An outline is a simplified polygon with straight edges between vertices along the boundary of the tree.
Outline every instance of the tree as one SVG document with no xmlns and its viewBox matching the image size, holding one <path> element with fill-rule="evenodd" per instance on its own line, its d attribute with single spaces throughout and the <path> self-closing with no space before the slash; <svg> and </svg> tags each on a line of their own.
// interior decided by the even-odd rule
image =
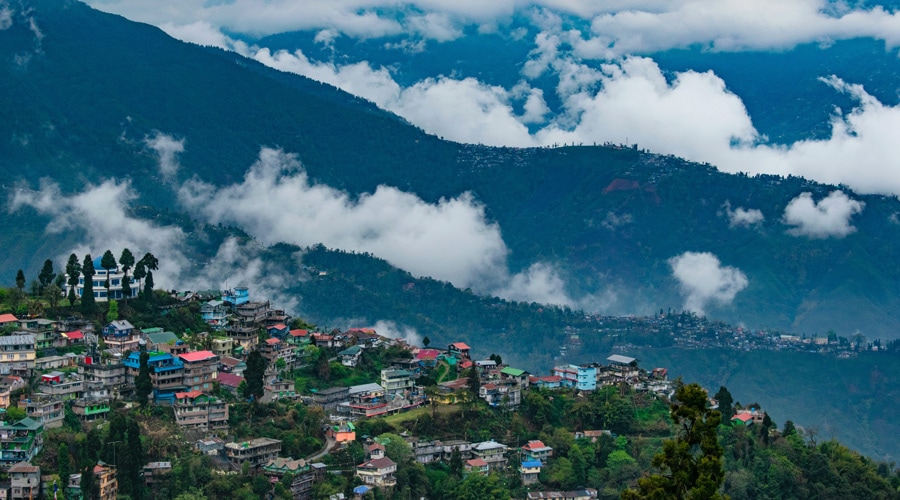
<svg viewBox="0 0 900 500">
<path fill-rule="evenodd" d="M 80 487 L 83 498 L 87 500 L 95 500 L 99 499 L 99 487 L 94 476 L 93 469 L 93 465 L 89 465 L 83 469 L 80 482 Z"/>
<path fill-rule="evenodd" d="M 112 322 L 118 320 L 119 316 L 119 312 L 118 303 L 116 300 L 110 300 L 108 304 L 108 309 L 107 313 L 106 318 L 108 322 Z"/>
<path fill-rule="evenodd" d="M 26 283 L 26 279 L 23 270 L 19 269 L 16 276 L 15 280 L 16 286 L 20 291 L 24 291 Z"/>
<path fill-rule="evenodd" d="M 79 279 L 82 269 L 77 257 L 73 252 L 69 258 L 66 265 L 67 283 L 69 285 L 68 298 L 70 306 L 74 305 L 77 298 L 75 291 L 76 286 L 79 284 Z"/>
<path fill-rule="evenodd" d="M 127 299 L 131 296 L 131 289 L 129 275 L 129 271 L 135 264 L 135 258 L 131 251 L 127 248 L 124 248 L 119 259 L 119 264 L 121 267 L 123 272 L 122 289 L 123 296 L 127 303 Z"/>
<path fill-rule="evenodd" d="M 153 389 L 148 360 L 149 362 L 149 354 L 146 352 L 141 352 L 139 360 L 140 362 L 138 375 L 135 379 L 135 394 L 138 401 L 142 407 L 146 407 L 149 401 L 149 396 Z"/>
<path fill-rule="evenodd" d="M 43 297 L 47 300 L 49 304 L 51 309 L 56 309 L 61 299 L 62 291 L 55 283 L 52 283 L 46 287 L 43 292 Z"/>
<path fill-rule="evenodd" d="M 150 300 L 153 296 L 153 292 L 154 284 L 153 275 L 152 271 L 147 271 L 146 280 L 145 278 L 144 284 L 143 295 L 146 300 Z"/>
<path fill-rule="evenodd" d="M 730 420 L 734 413 L 733 406 L 733 397 L 726 387 L 720 385 L 720 388 L 714 396 L 718 403 L 719 410 L 724 420 Z"/>
<path fill-rule="evenodd" d="M 425 336 L 422 341 L 425 348 L 428 348 L 431 342 L 430 338 L 427 336 Z"/>
<path fill-rule="evenodd" d="M 84 258 L 81 270 L 84 280 L 83 292 L 81 299 L 81 308 L 83 313 L 87 316 L 92 315 L 95 310 L 95 301 L 93 289 L 93 276 L 95 275 L 95 271 L 92 258 L 90 254 L 86 254 Z"/>
<path fill-rule="evenodd" d="M 690 499 L 721 499 L 725 498 L 719 491 L 725 476 L 723 464 L 723 447 L 719 444 L 716 430 L 721 421 L 721 412 L 707 408 L 707 392 L 697 383 L 685 385 L 679 381 L 675 393 L 675 399 L 670 408 L 673 422 L 679 428 L 676 438 L 663 442 L 663 450 L 653 458 L 652 465 L 661 472 L 639 479 L 637 490 L 625 490 L 622 499 L 657 498 Z"/>
<path fill-rule="evenodd" d="M 106 297 L 108 301 L 112 299 L 110 295 L 110 287 L 111 285 L 109 276 L 111 270 L 117 268 L 117 263 L 115 258 L 113 254 L 110 250 L 106 250 L 102 256 L 100 264 L 102 268 L 106 271 L 105 287 L 107 291 Z"/>
<path fill-rule="evenodd" d="M 264 395 L 264 378 L 267 361 L 257 349 L 250 352 L 247 358 L 247 367 L 244 374 L 247 385 L 244 397 L 248 398 L 253 397 L 256 401 Z"/>
<path fill-rule="evenodd" d="M 69 476 L 71 473 L 71 461 L 68 446 L 65 442 L 61 442 L 58 447 L 57 456 L 59 479 L 63 486 L 67 485 Z"/>
<path fill-rule="evenodd" d="M 47 259 L 44 264 L 38 276 L 40 287 L 40 291 L 42 294 L 46 287 L 53 283 L 56 277 L 53 267 L 53 260 Z"/>
</svg>

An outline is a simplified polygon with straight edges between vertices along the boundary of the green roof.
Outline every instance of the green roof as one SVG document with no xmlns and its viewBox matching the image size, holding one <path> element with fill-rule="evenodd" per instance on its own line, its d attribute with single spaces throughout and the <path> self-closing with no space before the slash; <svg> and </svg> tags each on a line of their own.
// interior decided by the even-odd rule
<svg viewBox="0 0 900 500">
<path fill-rule="evenodd" d="M 180 339 L 172 332 L 165 332 L 161 331 L 159 332 L 147 334 L 147 337 L 150 342 L 155 345 L 166 344 L 177 342 Z"/>
<path fill-rule="evenodd" d="M 143 333 L 148 334 L 159 333 L 164 331 L 161 327 L 151 327 L 153 328 L 149 328 L 141 329 Z"/>
<path fill-rule="evenodd" d="M 523 370 L 510 367 L 506 367 L 501 370 L 502 375 L 503 374 L 504 374 L 516 377 L 523 375 L 526 372 Z"/>
</svg>

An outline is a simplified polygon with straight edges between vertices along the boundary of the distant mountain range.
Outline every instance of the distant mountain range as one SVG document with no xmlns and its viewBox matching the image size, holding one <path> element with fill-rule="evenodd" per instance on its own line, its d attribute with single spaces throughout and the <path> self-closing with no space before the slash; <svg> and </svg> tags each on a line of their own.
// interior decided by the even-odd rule
<svg viewBox="0 0 900 500">
<path fill-rule="evenodd" d="M 128 179 L 139 198 L 130 205 L 184 213 L 191 219 L 238 226 L 265 243 L 277 243 L 280 236 L 247 208 L 227 207 L 226 199 L 246 193 L 246 172 L 260 157 L 260 147 L 274 147 L 297 156 L 311 184 L 344 193 L 343 206 L 366 207 L 380 186 L 393 186 L 429 207 L 423 218 L 461 205 L 485 215 L 476 233 L 503 237 L 494 257 L 508 275 L 500 285 L 478 281 L 479 269 L 453 283 L 482 292 L 507 291 L 511 298 L 563 297 L 568 305 L 614 313 L 642 313 L 687 305 L 724 320 L 812 334 L 832 329 L 846 337 L 859 330 L 870 337 L 896 338 L 900 329 L 897 254 L 900 242 L 900 204 L 895 198 L 857 195 L 845 188 L 817 184 L 801 178 L 729 176 L 712 167 L 643 151 L 639 145 L 516 149 L 457 144 L 427 134 L 368 102 L 304 78 L 272 70 L 236 54 L 178 42 L 152 27 L 94 11 L 79 2 L 45 0 L 24 2 L 0 37 L 0 178 L 10 194 L 24 182 L 34 190 L 45 177 L 59 184 L 62 198 L 109 179 Z M 91 229 L 69 219 L 66 231 L 43 234 L 51 209 L 32 200 L 5 217 L 0 275 L 12 278 L 24 261 L 33 276 L 44 258 L 69 252 Z M 784 217 L 792 202 L 843 223 L 843 233 L 811 232 L 804 221 Z M 161 151 L 150 144 L 157 137 L 175 138 L 177 169 L 160 170 Z M 363 233 L 350 250 L 369 251 L 401 267 L 418 256 L 399 257 L 376 246 L 369 250 Z M 836 215 L 820 202 L 839 189 L 845 196 L 831 203 L 850 211 Z M 466 239 L 443 244 L 449 257 L 475 246 Z M 201 181 L 192 206 L 177 187 Z M 297 226 L 304 239 L 288 243 L 315 243 L 316 227 Z M 420 269 L 415 274 L 454 280 L 454 276 Z M 340 247 L 342 239 L 335 237 L 325 245 Z M 282 176 L 272 186 L 289 184 Z"/>
</svg>

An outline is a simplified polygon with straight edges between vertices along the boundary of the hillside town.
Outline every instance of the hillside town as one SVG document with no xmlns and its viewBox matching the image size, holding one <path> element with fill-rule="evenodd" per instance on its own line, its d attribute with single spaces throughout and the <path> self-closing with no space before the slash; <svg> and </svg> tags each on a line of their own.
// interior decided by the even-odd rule
<svg viewBox="0 0 900 500">
<path fill-rule="evenodd" d="M 468 488 L 478 488 L 477 498 L 586 499 L 616 497 L 640 476 L 636 458 L 643 456 L 648 437 L 656 440 L 672 435 L 669 404 L 682 384 L 663 367 L 644 367 L 617 342 L 617 353 L 591 363 L 559 363 L 547 373 L 535 373 L 503 362 L 502 353 L 486 355 L 479 345 L 456 340 L 437 346 L 426 335 L 417 346 L 405 339 L 388 337 L 371 328 L 320 329 L 253 295 L 249 287 L 199 291 L 159 291 L 146 286 L 124 269 L 107 264 L 99 277 L 71 279 L 64 295 L 97 308 L 98 314 L 86 316 L 70 305 L 67 316 L 0 313 L 0 432 L 0 490 L 10 499 L 145 497 L 148 492 L 179 499 L 198 481 L 191 468 L 208 469 L 210 484 L 196 498 L 220 498 L 237 485 L 247 498 L 329 499 L 409 497 L 417 486 L 409 474 L 438 474 L 427 482 L 449 475 L 448 499 Z M 722 386 L 714 396 L 704 391 L 705 408 L 720 411 L 733 430 L 765 441 L 781 435 L 758 404 L 742 406 Z M 707 324 L 695 317 L 660 314 L 656 319 L 598 318 L 602 326 L 640 337 L 638 330 L 676 328 L 680 339 L 716 336 Z M 138 275 L 152 281 L 152 271 Z M 796 432 L 789 421 L 784 432 Z"/>
</svg>

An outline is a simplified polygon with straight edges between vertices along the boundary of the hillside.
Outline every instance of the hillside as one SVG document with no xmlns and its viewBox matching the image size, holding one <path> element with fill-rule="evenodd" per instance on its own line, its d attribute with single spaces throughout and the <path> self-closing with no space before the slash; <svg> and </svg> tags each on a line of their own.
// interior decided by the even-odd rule
<svg viewBox="0 0 900 500">
<path fill-rule="evenodd" d="M 277 72 L 233 54 L 177 42 L 155 28 L 97 12 L 76 1 L 37 0 L 24 3 L 41 34 L 37 37 L 21 11 L 0 37 L 0 114 L 0 135 L 13 139 L 0 142 L 0 182 L 8 188 L 24 181 L 34 188 L 42 177 L 56 180 L 67 193 L 109 178 L 130 178 L 140 204 L 183 211 L 144 140 L 160 132 L 185 140 L 175 184 L 195 176 L 216 187 L 238 184 L 264 145 L 295 153 L 313 182 L 339 189 L 353 200 L 383 185 L 394 186 L 429 203 L 471 192 L 501 232 L 511 274 L 542 262 L 556 269 L 574 306 L 614 313 L 647 313 L 662 307 L 681 307 L 686 302 L 668 260 L 685 252 L 709 252 L 746 275 L 748 285 L 730 304 L 707 303 L 706 313 L 730 321 L 813 334 L 833 329 L 846 336 L 860 329 L 870 337 L 895 338 L 900 330 L 900 319 L 888 312 L 900 306 L 896 262 L 900 225 L 889 222 L 900 210 L 897 199 L 844 193 L 866 205 L 850 222 L 856 230 L 842 238 L 812 239 L 790 235 L 781 218 L 788 203 L 806 191 L 818 202 L 836 188 L 793 178 L 731 176 L 705 166 L 629 148 L 591 146 L 544 149 L 491 148 L 450 143 L 426 134 L 366 102 L 304 78 Z M 39 253 L 66 252 L 80 237 L 72 232 L 40 237 L 41 220 L 24 210 L 11 215 L 2 242 L 11 251 L 0 258 L 0 276 L 12 276 L 23 261 L 32 276 L 40 266 Z M 765 221 L 752 227 L 730 227 L 725 207 L 761 209 Z M 28 228 L 29 238 L 16 236 L 19 227 Z"/>
</svg>

